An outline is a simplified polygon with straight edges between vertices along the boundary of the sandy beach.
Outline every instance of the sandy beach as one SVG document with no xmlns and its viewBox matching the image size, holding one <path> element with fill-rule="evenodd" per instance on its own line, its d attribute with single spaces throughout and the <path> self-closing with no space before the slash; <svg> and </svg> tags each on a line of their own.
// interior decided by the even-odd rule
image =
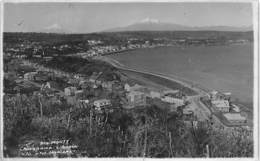
<svg viewBox="0 0 260 161">
<path fill-rule="evenodd" d="M 109 57 L 104 56 L 100 56 L 95 58 L 95 59 L 101 60 L 107 62 L 115 67 L 120 70 L 126 72 L 131 75 L 131 74 L 135 74 L 135 76 L 149 77 L 150 78 L 149 80 L 160 85 L 160 86 L 164 86 L 168 88 L 171 88 L 171 84 L 178 84 L 180 85 L 193 91 L 195 92 L 191 95 L 204 95 L 211 90 L 201 87 L 200 87 L 196 84 L 190 81 L 185 80 L 182 78 L 175 76 L 176 78 L 169 77 L 165 75 L 157 73 L 155 73 L 147 71 L 142 71 L 129 68 L 117 61 Z M 167 81 L 170 83 L 165 83 Z"/>
</svg>

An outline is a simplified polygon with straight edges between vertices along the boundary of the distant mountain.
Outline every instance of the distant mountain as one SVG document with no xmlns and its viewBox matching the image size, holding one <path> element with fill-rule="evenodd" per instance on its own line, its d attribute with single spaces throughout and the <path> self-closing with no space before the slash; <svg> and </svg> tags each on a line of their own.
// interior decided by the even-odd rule
<svg viewBox="0 0 260 161">
<path fill-rule="evenodd" d="M 221 26 L 212 26 L 198 27 L 194 27 L 176 24 L 170 23 L 161 22 L 159 21 L 160 20 L 147 18 L 139 22 L 132 24 L 128 26 L 115 28 L 104 31 L 107 32 L 111 32 L 130 31 L 251 31 L 253 30 L 252 26 L 241 27 Z"/>
<path fill-rule="evenodd" d="M 241 27 L 225 26 L 208 26 L 206 27 L 193 27 L 194 30 L 198 30 L 202 31 L 200 30 L 209 31 L 238 31 L 236 32 L 242 31 L 240 32 L 247 31 L 253 31 L 253 26 L 245 26 Z"/>
<path fill-rule="evenodd" d="M 46 33 L 70 33 L 72 32 L 63 28 L 58 24 L 53 24 L 51 25 L 46 27 L 39 31 L 39 32 Z"/>
</svg>

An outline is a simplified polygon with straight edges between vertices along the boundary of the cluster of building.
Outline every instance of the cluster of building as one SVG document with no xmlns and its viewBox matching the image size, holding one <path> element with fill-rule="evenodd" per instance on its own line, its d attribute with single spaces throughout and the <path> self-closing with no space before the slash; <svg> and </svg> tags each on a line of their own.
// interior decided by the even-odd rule
<svg viewBox="0 0 260 161">
<path fill-rule="evenodd" d="M 113 92 L 120 96 L 122 107 L 131 108 L 139 106 L 145 106 L 147 103 L 147 98 L 158 99 L 163 102 L 171 104 L 177 107 L 185 104 L 185 96 L 178 90 L 168 90 L 160 91 L 148 88 L 135 83 L 125 82 L 115 80 L 111 81 L 107 81 L 101 78 L 102 72 L 99 73 L 95 72 L 90 76 L 79 74 L 73 73 L 68 73 L 54 69 L 49 68 L 29 61 L 24 59 L 23 63 L 26 65 L 31 66 L 38 70 L 32 72 L 28 72 L 24 74 L 23 79 L 27 81 L 39 83 L 41 84 L 41 91 L 47 91 L 47 96 L 53 96 L 58 95 L 64 97 L 68 103 L 73 105 L 78 104 L 83 104 L 87 106 L 94 106 L 97 111 L 101 111 L 104 109 L 112 109 L 113 100 L 111 100 L 107 97 L 99 97 L 98 90 L 99 92 L 99 87 L 109 93 Z M 65 81 L 64 87 L 57 92 L 55 82 L 58 77 Z M 86 95 L 86 91 L 88 92 L 90 91 L 94 94 L 93 98 L 88 98 Z"/>
<path fill-rule="evenodd" d="M 102 44 L 104 43 L 100 40 L 88 40 L 87 43 L 88 41 L 88 45 L 93 46 Z"/>
<path fill-rule="evenodd" d="M 246 117 L 241 115 L 240 111 L 240 107 L 236 105 L 230 101 L 231 99 L 231 93 L 221 93 L 217 91 L 212 91 L 209 96 L 211 104 L 211 106 L 214 111 L 218 111 L 223 113 L 224 117 L 231 123 L 237 124 L 242 123 L 246 123 L 247 121 Z"/>
<path fill-rule="evenodd" d="M 231 107 L 230 104 L 230 93 L 221 93 L 217 91 L 212 91 L 209 96 L 210 98 L 210 99 L 213 109 L 218 111 L 225 112 L 229 112 Z"/>
<path fill-rule="evenodd" d="M 176 107 L 181 106 L 185 104 L 186 98 L 179 90 L 174 90 L 156 91 L 140 85 L 139 84 L 126 82 L 127 83 L 122 84 L 122 82 L 114 81 L 103 81 L 98 78 L 103 73 L 93 73 L 89 78 L 85 80 L 81 80 L 78 87 L 74 86 L 69 86 L 64 89 L 64 93 L 66 97 L 74 96 L 80 101 L 78 102 L 89 104 L 93 104 L 93 105 L 97 111 L 101 111 L 105 109 L 111 109 L 112 105 L 112 100 L 107 98 L 95 99 L 92 101 L 78 96 L 83 93 L 83 90 L 85 86 L 95 89 L 101 86 L 104 89 L 109 92 L 115 91 L 121 96 L 120 100 L 125 100 L 121 102 L 123 107 L 128 109 L 140 106 L 144 106 L 147 105 L 147 97 L 154 99 L 156 98 L 162 101 L 173 105 Z M 80 89 L 77 88 L 80 86 Z"/>
<path fill-rule="evenodd" d="M 101 111 L 101 110 L 111 106 L 112 105 L 110 100 L 108 99 L 98 99 L 100 100 L 95 100 L 93 104 L 94 104 L 95 108 L 95 110 Z"/>
<path fill-rule="evenodd" d="M 88 51 L 84 52 L 80 52 L 76 53 L 76 55 L 81 57 L 84 58 L 92 57 L 100 55 L 105 55 L 113 53 L 118 53 L 123 51 L 136 49 L 141 48 L 151 48 L 159 46 L 165 46 L 165 44 L 157 43 L 159 44 L 152 44 L 148 41 L 146 41 L 135 43 L 131 43 L 133 42 L 129 40 L 126 44 L 122 45 L 99 45 L 103 43 L 96 43 L 95 45 L 91 45 L 91 47 Z"/>
<path fill-rule="evenodd" d="M 94 92 L 98 91 L 98 88 L 102 87 L 102 89 L 108 92 L 116 91 L 117 94 L 124 94 L 124 89 L 122 83 L 116 80 L 111 81 L 107 81 L 100 78 L 103 73 L 102 72 L 98 73 L 94 72 L 91 76 L 88 76 L 80 74 L 73 74 L 64 72 L 54 69 L 47 68 L 40 65 L 36 65 L 25 61 L 25 64 L 34 66 L 40 70 L 35 72 L 29 72 L 24 74 L 24 80 L 39 82 L 39 79 L 42 83 L 41 90 L 48 91 L 50 89 L 56 89 L 55 85 L 53 85 L 57 77 L 61 78 L 65 81 L 66 85 L 62 90 L 61 88 L 59 93 L 52 93 L 58 95 L 65 98 L 69 104 L 75 105 L 76 104 L 83 104 L 89 106 L 94 106 L 97 111 L 101 111 L 102 109 L 107 108 L 112 106 L 112 101 L 106 98 L 101 98 Z M 86 95 L 84 94 L 86 91 L 90 91 L 94 93 L 94 98 L 90 99 L 86 98 Z M 49 91 L 55 91 L 51 90 Z"/>
<path fill-rule="evenodd" d="M 162 36 L 163 37 L 156 37 L 151 39 L 139 38 L 135 36 L 130 37 L 126 39 L 121 39 L 121 41 L 117 41 L 113 43 L 108 43 L 108 39 L 104 39 L 103 34 L 98 37 L 92 38 L 88 40 L 82 40 L 82 42 L 61 43 L 57 43 L 43 46 L 40 42 L 34 41 L 24 38 L 18 43 L 9 44 L 4 42 L 4 53 L 13 57 L 20 58 L 25 58 L 31 55 L 36 58 L 42 58 L 49 59 L 53 56 L 57 56 L 60 54 L 64 55 L 74 53 L 72 54 L 77 54 L 84 58 L 107 54 L 111 53 L 115 53 L 127 50 L 142 48 L 150 48 L 160 46 L 173 46 L 196 45 L 206 45 L 223 43 L 223 41 L 228 44 L 231 43 L 245 43 L 250 40 L 242 39 L 234 40 L 232 39 L 224 41 L 225 40 L 214 38 L 206 38 L 208 37 L 194 38 L 189 37 L 183 38 L 179 38 L 175 39 Z M 45 50 L 48 55 L 43 54 Z M 117 38 L 120 39 L 120 37 Z"/>
<path fill-rule="evenodd" d="M 76 54 L 84 58 L 96 56 L 100 55 L 104 55 L 114 53 L 118 53 L 127 50 L 131 50 L 141 48 L 150 48 L 162 46 L 167 46 L 180 45 L 187 44 L 192 45 L 196 45 L 207 44 L 205 45 L 219 43 L 218 40 L 214 39 L 203 39 L 205 38 L 199 39 L 189 39 L 191 38 L 183 39 L 172 39 L 174 40 L 166 39 L 160 39 L 156 38 L 151 41 L 147 40 L 140 40 L 136 38 L 129 38 L 124 44 L 118 45 L 105 45 L 102 41 L 98 40 L 89 40 L 88 42 L 91 46 L 91 47 L 88 51 L 84 52 L 79 52 Z M 246 40 L 237 41 L 229 40 L 228 43 L 242 42 L 246 42 Z"/>
<path fill-rule="evenodd" d="M 127 82 L 125 83 L 114 80 L 115 81 L 105 81 L 99 78 L 103 73 L 94 73 L 89 77 L 87 78 L 81 75 L 77 75 L 67 83 L 71 83 L 74 79 L 74 86 L 69 86 L 64 89 L 64 95 L 68 98 L 73 98 L 79 102 L 91 105 L 93 105 L 97 111 L 102 111 L 102 110 L 111 108 L 112 104 L 112 100 L 108 98 L 103 98 L 90 100 L 83 97 L 84 89 L 89 88 L 86 90 L 94 90 L 100 87 L 108 92 L 115 92 L 119 95 L 121 100 L 126 100 L 121 102 L 123 107 L 128 108 L 133 108 L 139 106 L 145 106 L 147 103 L 147 97 L 151 98 L 155 98 L 159 99 L 164 102 L 175 105 L 176 107 L 181 106 L 185 104 L 186 98 L 179 90 L 174 90 L 156 91 L 140 85 L 135 83 L 131 83 Z"/>
<path fill-rule="evenodd" d="M 54 80 L 55 75 L 54 72 L 42 71 L 37 71 L 33 72 L 29 72 L 24 74 L 24 80 L 32 81 L 41 82 L 45 82 L 50 80 Z"/>
<path fill-rule="evenodd" d="M 164 91 L 162 97 L 161 95 L 161 100 L 168 103 L 173 103 L 177 105 L 175 106 L 183 106 L 185 104 L 186 98 L 184 94 L 183 94 L 178 90 L 167 90 L 169 91 Z"/>
<path fill-rule="evenodd" d="M 147 97 L 154 99 L 157 99 L 163 102 L 165 102 L 173 105 L 176 107 L 182 106 L 185 104 L 186 98 L 179 90 L 165 90 L 160 91 L 152 89 L 148 89 L 147 87 L 140 86 L 142 85 L 134 84 L 132 86 L 128 83 L 126 83 L 124 87 L 127 93 L 128 107 L 142 106 L 146 105 L 146 101 Z"/>
</svg>

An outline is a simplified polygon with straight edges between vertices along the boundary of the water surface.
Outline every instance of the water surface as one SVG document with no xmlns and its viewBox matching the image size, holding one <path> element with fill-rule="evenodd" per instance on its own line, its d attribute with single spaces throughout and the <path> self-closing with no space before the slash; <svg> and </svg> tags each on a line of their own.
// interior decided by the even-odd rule
<svg viewBox="0 0 260 161">
<path fill-rule="evenodd" d="M 215 89 L 224 92 L 232 92 L 233 97 L 239 99 L 239 101 L 252 104 L 253 94 L 253 44 L 244 44 L 242 45 L 216 46 L 192 46 L 183 48 L 179 47 L 162 47 L 146 49 L 139 49 L 130 51 L 115 55 L 108 56 L 131 68 L 139 70 L 144 70 L 164 74 L 170 77 L 177 76 L 201 85 L 209 89 Z"/>
</svg>

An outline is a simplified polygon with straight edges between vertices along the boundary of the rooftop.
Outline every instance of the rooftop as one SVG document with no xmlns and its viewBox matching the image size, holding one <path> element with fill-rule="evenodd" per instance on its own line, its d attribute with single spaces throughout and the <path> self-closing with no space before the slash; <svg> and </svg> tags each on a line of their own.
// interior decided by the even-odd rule
<svg viewBox="0 0 260 161">
<path fill-rule="evenodd" d="M 241 116 L 241 114 L 239 113 L 225 113 L 224 116 L 229 120 L 246 120 L 246 117 Z"/>
<path fill-rule="evenodd" d="M 217 107 L 229 107 L 229 102 L 226 100 L 214 100 L 216 101 L 212 101 L 212 105 L 213 104 Z"/>
<path fill-rule="evenodd" d="M 166 90 L 162 92 L 166 95 L 167 94 L 175 94 L 179 92 L 179 90 Z"/>
<path fill-rule="evenodd" d="M 105 102 L 110 102 L 110 100 L 106 99 L 99 99 L 101 100 L 97 100 L 93 102 L 100 102 L 98 103 Z"/>
</svg>

